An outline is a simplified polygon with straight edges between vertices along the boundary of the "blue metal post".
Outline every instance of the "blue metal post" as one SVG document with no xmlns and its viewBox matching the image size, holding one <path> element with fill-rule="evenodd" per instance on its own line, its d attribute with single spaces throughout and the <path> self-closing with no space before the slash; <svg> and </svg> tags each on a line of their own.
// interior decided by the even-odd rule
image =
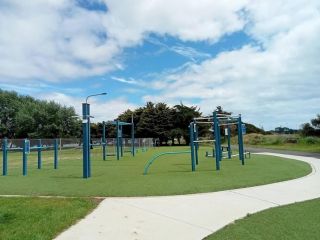
<svg viewBox="0 0 320 240">
<path fill-rule="evenodd" d="M 190 123 L 189 127 L 190 139 L 191 156 L 191 163 L 192 171 L 195 171 L 195 158 L 194 143 L 194 130 L 193 123 Z"/>
<path fill-rule="evenodd" d="M 122 158 L 123 156 L 123 140 L 122 135 L 123 131 L 123 127 L 124 126 L 120 125 L 120 148 L 121 152 L 120 150 L 121 156 Z"/>
<path fill-rule="evenodd" d="M 3 156 L 3 176 L 6 176 L 7 174 L 7 159 L 8 161 L 7 156 L 7 138 L 6 138 L 4 139 L 3 140 L 2 146 Z"/>
<path fill-rule="evenodd" d="M 87 178 L 89 177 L 88 168 L 88 154 L 89 154 L 88 150 L 89 146 L 88 129 L 88 118 L 89 118 L 87 110 L 88 110 L 87 105 L 89 104 L 83 103 L 82 106 L 82 116 L 83 120 L 82 122 L 83 140 L 83 178 Z"/>
<path fill-rule="evenodd" d="M 197 141 L 198 141 L 198 128 L 195 122 L 193 122 L 193 128 L 194 140 Z M 197 142 L 194 143 L 195 149 L 195 160 L 197 166 L 198 164 L 198 155 L 199 143 Z"/>
<path fill-rule="evenodd" d="M 38 139 L 37 149 L 38 157 L 37 168 L 40 169 L 41 169 L 42 165 L 42 146 L 41 139 Z"/>
<path fill-rule="evenodd" d="M 217 114 L 216 112 L 213 112 L 213 120 L 214 130 L 215 150 L 216 166 L 216 170 L 220 170 L 220 148 L 218 132 L 219 132 L 219 125 L 218 121 Z"/>
<path fill-rule="evenodd" d="M 88 121 L 87 125 L 88 131 L 87 129 L 88 133 L 88 177 L 91 177 L 91 134 L 90 121 L 91 123 L 90 116 L 90 104 L 87 104 L 87 111 Z"/>
<path fill-rule="evenodd" d="M 219 120 L 217 117 L 218 124 L 218 128 L 217 135 L 219 147 L 218 149 L 219 153 L 219 161 L 223 160 L 222 159 L 222 155 L 221 142 L 221 133 L 219 124 Z"/>
<path fill-rule="evenodd" d="M 243 166 L 244 164 L 244 153 L 243 142 L 242 125 L 241 115 L 239 113 L 238 122 L 238 139 L 239 155 L 239 161 L 240 159 Z"/>
<path fill-rule="evenodd" d="M 227 125 L 227 137 L 228 151 L 228 159 L 231 159 L 231 129 L 229 125 Z"/>
<path fill-rule="evenodd" d="M 116 130 L 117 128 L 116 137 L 116 144 L 117 156 L 117 160 L 121 159 L 120 158 L 120 144 L 119 140 L 120 142 L 119 136 L 120 138 L 119 134 L 120 136 L 119 129 L 119 120 L 117 120 L 116 123 Z"/>
<path fill-rule="evenodd" d="M 135 156 L 135 142 L 134 129 L 134 125 L 133 116 L 132 114 L 131 123 L 131 141 L 132 145 L 131 148 L 132 146 L 131 153 L 132 151 L 132 156 Z"/>
<path fill-rule="evenodd" d="M 23 169 L 22 173 L 23 171 L 23 176 L 26 176 L 27 174 L 27 139 L 24 139 L 23 144 L 22 153 L 23 151 L 23 167 L 22 171 Z"/>
<path fill-rule="evenodd" d="M 54 169 L 57 169 L 58 167 L 58 139 L 54 139 Z"/>
<path fill-rule="evenodd" d="M 103 130 L 102 140 L 103 156 L 103 160 L 106 160 L 106 128 L 105 121 L 102 122 Z"/>
</svg>

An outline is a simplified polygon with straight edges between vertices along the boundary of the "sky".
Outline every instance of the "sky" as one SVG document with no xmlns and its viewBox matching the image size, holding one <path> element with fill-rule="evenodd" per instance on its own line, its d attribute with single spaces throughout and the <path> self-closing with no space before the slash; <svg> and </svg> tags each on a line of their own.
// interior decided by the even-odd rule
<svg viewBox="0 0 320 240">
<path fill-rule="evenodd" d="M 143 106 L 149 101 L 156 102 L 164 102 L 171 106 L 181 103 L 190 106 L 198 106 L 203 114 L 210 114 L 218 105 L 235 114 L 241 113 L 244 121 L 252 123 L 267 130 L 280 126 L 285 126 L 296 129 L 320 113 L 320 0 L 280 0 L 276 1 L 254 0 L 227 1 L 223 0 L 91 0 L 0 0 L 0 88 L 46 100 L 52 100 L 67 106 L 73 106 L 80 115 L 81 105 L 89 95 L 107 91 L 107 96 L 93 97 L 89 99 L 92 114 L 96 121 L 115 119 L 122 111 Z"/>
</svg>

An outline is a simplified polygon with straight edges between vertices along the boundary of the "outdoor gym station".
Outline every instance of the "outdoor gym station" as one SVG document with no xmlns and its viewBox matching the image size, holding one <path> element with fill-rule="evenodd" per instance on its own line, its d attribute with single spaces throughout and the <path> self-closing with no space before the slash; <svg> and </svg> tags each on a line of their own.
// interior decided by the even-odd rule
<svg viewBox="0 0 320 240">
<path fill-rule="evenodd" d="M 154 156 L 149 160 L 145 166 L 144 171 L 144 175 L 147 175 L 149 169 L 155 160 L 162 156 L 167 155 L 190 154 L 191 158 L 191 170 L 195 172 L 196 167 L 199 163 L 199 147 L 201 143 L 213 143 L 212 148 L 212 154 L 206 152 L 205 157 L 214 157 L 216 165 L 216 170 L 220 170 L 220 163 L 223 158 L 231 159 L 232 157 L 239 156 L 240 161 L 243 166 L 245 164 L 244 160 L 247 156 L 250 157 L 250 152 L 245 152 L 243 142 L 243 136 L 246 132 L 246 128 L 241 119 L 241 115 L 235 116 L 230 115 L 232 114 L 222 114 L 215 112 L 213 112 L 212 116 L 194 118 L 192 122 L 189 124 L 190 144 L 190 151 L 163 152 Z M 231 128 L 232 124 L 237 126 L 238 150 L 239 154 L 232 154 L 231 141 Z M 199 134 L 199 125 L 210 126 L 209 130 L 212 134 L 212 139 L 200 139 Z M 221 129 L 224 129 L 225 136 L 227 136 L 227 146 L 222 146 L 221 135 Z M 227 153 L 227 155 L 223 154 Z"/>
</svg>

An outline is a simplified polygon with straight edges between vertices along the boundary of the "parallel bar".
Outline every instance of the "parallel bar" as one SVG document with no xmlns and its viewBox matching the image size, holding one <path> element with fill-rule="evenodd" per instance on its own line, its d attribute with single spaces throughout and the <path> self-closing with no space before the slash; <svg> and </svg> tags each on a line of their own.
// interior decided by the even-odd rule
<svg viewBox="0 0 320 240">
<path fill-rule="evenodd" d="M 222 123 L 224 124 L 219 124 L 219 126 L 225 126 L 239 124 L 237 123 Z"/>
<path fill-rule="evenodd" d="M 195 118 L 192 120 L 212 120 L 212 117 L 197 117 L 199 118 Z"/>
<path fill-rule="evenodd" d="M 195 123 L 200 124 L 212 124 L 212 122 L 207 121 L 209 122 L 198 122 L 198 121 Z"/>
<path fill-rule="evenodd" d="M 196 143 L 207 142 L 214 142 L 217 140 L 196 140 L 192 142 Z"/>
</svg>

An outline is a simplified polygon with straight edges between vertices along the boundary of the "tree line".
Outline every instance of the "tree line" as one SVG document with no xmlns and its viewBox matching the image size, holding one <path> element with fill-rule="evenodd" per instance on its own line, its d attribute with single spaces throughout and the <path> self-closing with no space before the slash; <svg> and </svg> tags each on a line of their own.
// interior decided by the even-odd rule
<svg viewBox="0 0 320 240">
<path fill-rule="evenodd" d="M 75 118 L 75 108 L 63 106 L 52 101 L 38 100 L 32 97 L 20 95 L 13 91 L 4 91 L 0 89 L 0 137 L 15 138 L 52 138 L 61 137 L 65 138 L 72 137 L 79 137 L 81 132 L 81 121 Z"/>
<path fill-rule="evenodd" d="M 0 137 L 17 138 L 65 138 L 74 137 L 78 138 L 82 136 L 81 121 L 76 117 L 76 113 L 73 107 L 63 106 L 52 101 L 39 100 L 29 96 L 18 95 L 16 92 L 12 92 L 0 90 Z M 170 106 L 163 102 L 158 103 L 148 102 L 145 106 L 132 110 L 128 109 L 119 115 L 118 119 L 125 122 L 131 122 L 132 115 L 135 127 L 135 137 L 140 138 L 151 138 L 158 139 L 161 144 L 174 144 L 174 138 L 179 145 L 183 142 L 189 144 L 189 131 L 188 126 L 192 119 L 203 115 L 198 107 L 194 106 L 187 106 L 182 103 L 174 106 Z M 102 123 L 91 123 L 91 134 L 92 138 L 102 138 Z M 108 137 L 115 137 L 116 131 L 114 125 L 107 125 L 106 131 Z M 247 124 L 247 133 L 251 132 L 264 133 L 264 131 L 251 124 Z M 201 126 L 199 130 L 202 136 L 210 134 L 209 130 L 209 126 Z M 123 137 L 130 137 L 130 126 L 123 126 Z M 220 113 L 226 113 L 220 105 L 215 109 Z"/>
</svg>

